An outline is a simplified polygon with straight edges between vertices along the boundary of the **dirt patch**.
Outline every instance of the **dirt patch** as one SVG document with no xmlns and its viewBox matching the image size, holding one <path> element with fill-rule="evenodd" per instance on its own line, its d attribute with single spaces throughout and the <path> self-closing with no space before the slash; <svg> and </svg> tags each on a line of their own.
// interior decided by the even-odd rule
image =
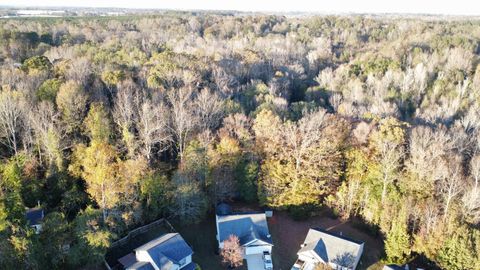
<svg viewBox="0 0 480 270">
<path fill-rule="evenodd" d="M 312 217 L 304 221 L 294 221 L 286 212 L 276 211 L 273 217 L 268 220 L 270 233 L 271 232 L 274 244 L 273 252 L 272 252 L 275 269 L 280 270 L 289 270 L 297 258 L 296 254 L 304 240 L 309 229 L 312 228 L 320 228 L 337 233 L 341 233 L 345 236 L 365 243 L 363 255 L 357 269 L 370 269 L 378 267 L 378 263 L 382 255 L 383 249 L 383 241 L 379 238 L 374 237 L 354 227 L 351 221 L 342 221 L 339 219 L 333 219 L 323 215 Z"/>
</svg>

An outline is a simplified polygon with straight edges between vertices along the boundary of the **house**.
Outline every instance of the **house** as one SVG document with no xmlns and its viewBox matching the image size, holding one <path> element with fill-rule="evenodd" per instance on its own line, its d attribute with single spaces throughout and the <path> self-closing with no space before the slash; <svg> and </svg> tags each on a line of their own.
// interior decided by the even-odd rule
<svg viewBox="0 0 480 270">
<path fill-rule="evenodd" d="M 41 223 L 44 217 L 44 211 L 42 208 L 38 207 L 36 208 L 31 208 L 26 210 L 25 217 L 29 225 L 34 229 L 36 234 L 40 233 L 42 229 L 42 225 Z"/>
<path fill-rule="evenodd" d="M 193 252 L 190 246 L 185 241 L 179 233 L 167 233 L 137 248 L 132 252 L 118 260 L 125 270 L 131 270 L 193 270 L 197 267 L 192 261 L 192 256 Z"/>
<path fill-rule="evenodd" d="M 232 235 L 234 235 L 238 237 L 243 250 L 243 254 L 245 259 L 250 255 L 257 255 L 261 257 L 265 251 L 266 252 L 271 253 L 273 245 L 270 233 L 268 227 L 266 214 L 261 212 L 245 213 L 232 213 L 230 207 L 224 203 L 217 206 L 216 220 L 217 234 L 216 235 L 220 250 L 223 248 L 223 241 L 227 239 Z"/>
<path fill-rule="evenodd" d="M 331 233 L 317 228 L 309 230 L 305 240 L 297 254 L 299 258 L 292 269 L 301 270 L 313 270 L 317 264 L 328 264 L 332 269 L 353 270 L 356 268 L 362 254 L 364 246 L 364 242 L 359 242 L 345 237 Z"/>
</svg>

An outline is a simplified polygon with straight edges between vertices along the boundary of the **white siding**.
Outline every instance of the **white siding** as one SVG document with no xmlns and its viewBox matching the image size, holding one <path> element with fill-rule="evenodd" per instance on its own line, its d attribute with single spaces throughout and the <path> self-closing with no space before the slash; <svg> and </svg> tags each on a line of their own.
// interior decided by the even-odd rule
<svg viewBox="0 0 480 270">
<path fill-rule="evenodd" d="M 181 269 L 185 266 L 192 262 L 192 258 L 190 254 L 189 256 L 184 259 L 186 259 L 185 262 L 180 268 Z"/>
<path fill-rule="evenodd" d="M 262 246 L 250 246 L 245 248 L 245 253 L 246 255 L 257 254 L 261 254 L 265 251 L 271 252 L 272 247 L 268 245 L 264 245 Z"/>
<path fill-rule="evenodd" d="M 160 270 L 157 265 L 153 262 L 153 260 L 147 252 L 143 250 L 139 251 L 136 251 L 136 257 L 137 261 L 141 261 L 150 262 L 155 269 L 156 270 Z"/>
</svg>

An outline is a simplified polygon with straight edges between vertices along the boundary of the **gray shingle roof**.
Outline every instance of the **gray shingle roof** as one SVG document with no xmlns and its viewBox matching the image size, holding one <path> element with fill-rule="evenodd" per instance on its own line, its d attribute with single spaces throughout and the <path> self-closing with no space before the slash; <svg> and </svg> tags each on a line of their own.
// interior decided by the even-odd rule
<svg viewBox="0 0 480 270">
<path fill-rule="evenodd" d="M 241 245 L 244 245 L 255 240 L 259 240 L 264 242 L 268 244 L 273 244 L 269 233 L 267 221 L 265 213 L 241 213 L 243 214 L 238 214 L 217 216 L 218 229 L 219 231 L 218 233 L 220 242 L 221 242 L 229 238 L 230 235 L 236 235 L 239 239 Z"/>
<path fill-rule="evenodd" d="M 142 250 L 147 252 L 151 257 L 156 265 L 161 269 L 168 269 L 173 263 L 178 264 L 184 258 L 188 256 L 193 254 L 191 247 L 187 244 L 180 234 L 176 233 L 168 233 L 141 246 L 134 251 Z"/>
<path fill-rule="evenodd" d="M 354 266 L 356 259 L 360 257 L 363 243 L 324 231 L 320 229 L 310 229 L 304 242 L 305 245 L 299 250 L 298 254 L 313 252 L 325 262 L 331 262 L 341 266 L 352 268 Z"/>
</svg>

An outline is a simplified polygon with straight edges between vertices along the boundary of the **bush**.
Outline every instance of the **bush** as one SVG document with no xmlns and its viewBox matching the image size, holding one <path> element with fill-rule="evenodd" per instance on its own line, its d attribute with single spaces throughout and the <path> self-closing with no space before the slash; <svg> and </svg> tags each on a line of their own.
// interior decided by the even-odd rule
<svg viewBox="0 0 480 270">
<path fill-rule="evenodd" d="M 293 205 L 288 208 L 288 212 L 291 217 L 296 221 L 305 220 L 312 216 L 311 215 L 312 211 L 313 211 L 314 207 L 313 205 Z"/>
</svg>

